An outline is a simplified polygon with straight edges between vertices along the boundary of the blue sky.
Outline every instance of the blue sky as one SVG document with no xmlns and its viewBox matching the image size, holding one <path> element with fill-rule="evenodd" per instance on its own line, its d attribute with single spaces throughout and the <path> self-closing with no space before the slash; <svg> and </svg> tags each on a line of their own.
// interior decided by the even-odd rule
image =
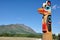
<svg viewBox="0 0 60 40">
<path fill-rule="evenodd" d="M 7 24 L 16 24 L 16 23 L 20 24 L 24 24 L 30 27 L 34 30 L 39 33 L 42 33 L 42 15 L 38 13 L 37 9 L 38 11 L 38 8 L 41 8 L 43 3 L 47 0 L 0 0 L 0 25 Z M 52 32 L 55 33 L 60 33 L 60 0 L 59 1 L 55 0 L 53 0 L 55 1 L 51 0 L 52 4 Z"/>
</svg>

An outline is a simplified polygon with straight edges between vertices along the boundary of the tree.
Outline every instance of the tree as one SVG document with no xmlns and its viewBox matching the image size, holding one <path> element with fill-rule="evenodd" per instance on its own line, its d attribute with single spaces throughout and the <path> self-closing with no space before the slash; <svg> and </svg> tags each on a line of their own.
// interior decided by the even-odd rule
<svg viewBox="0 0 60 40">
<path fill-rule="evenodd" d="M 58 34 L 58 40 L 60 40 L 60 34 Z"/>
<path fill-rule="evenodd" d="M 55 40 L 56 38 L 56 36 L 57 35 L 53 34 L 53 39 Z"/>
</svg>

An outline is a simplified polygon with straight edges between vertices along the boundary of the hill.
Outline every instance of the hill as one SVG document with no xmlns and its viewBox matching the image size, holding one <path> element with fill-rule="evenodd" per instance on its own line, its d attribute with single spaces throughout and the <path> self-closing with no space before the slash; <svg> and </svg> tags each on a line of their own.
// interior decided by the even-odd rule
<svg viewBox="0 0 60 40">
<path fill-rule="evenodd" d="M 12 24 L 8 25 L 0 25 L 0 34 L 4 33 L 15 34 L 31 34 L 32 32 L 32 34 L 36 33 L 34 30 L 27 26 L 23 24 Z"/>
</svg>

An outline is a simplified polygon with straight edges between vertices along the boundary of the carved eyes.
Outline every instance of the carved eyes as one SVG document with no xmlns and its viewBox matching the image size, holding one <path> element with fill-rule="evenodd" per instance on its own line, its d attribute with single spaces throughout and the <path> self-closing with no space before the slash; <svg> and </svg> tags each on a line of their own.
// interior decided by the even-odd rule
<svg viewBox="0 0 60 40">
<path fill-rule="evenodd" d="M 45 9 L 46 10 L 51 10 L 51 7 L 50 6 L 46 6 Z"/>
</svg>

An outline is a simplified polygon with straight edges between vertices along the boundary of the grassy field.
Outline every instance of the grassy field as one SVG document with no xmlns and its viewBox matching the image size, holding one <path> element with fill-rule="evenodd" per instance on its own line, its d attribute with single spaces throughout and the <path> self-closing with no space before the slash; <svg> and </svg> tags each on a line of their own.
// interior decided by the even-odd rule
<svg viewBox="0 0 60 40">
<path fill-rule="evenodd" d="M 21 37 L 0 37 L 0 40 L 41 40 L 38 38 L 33 38 Z"/>
</svg>

